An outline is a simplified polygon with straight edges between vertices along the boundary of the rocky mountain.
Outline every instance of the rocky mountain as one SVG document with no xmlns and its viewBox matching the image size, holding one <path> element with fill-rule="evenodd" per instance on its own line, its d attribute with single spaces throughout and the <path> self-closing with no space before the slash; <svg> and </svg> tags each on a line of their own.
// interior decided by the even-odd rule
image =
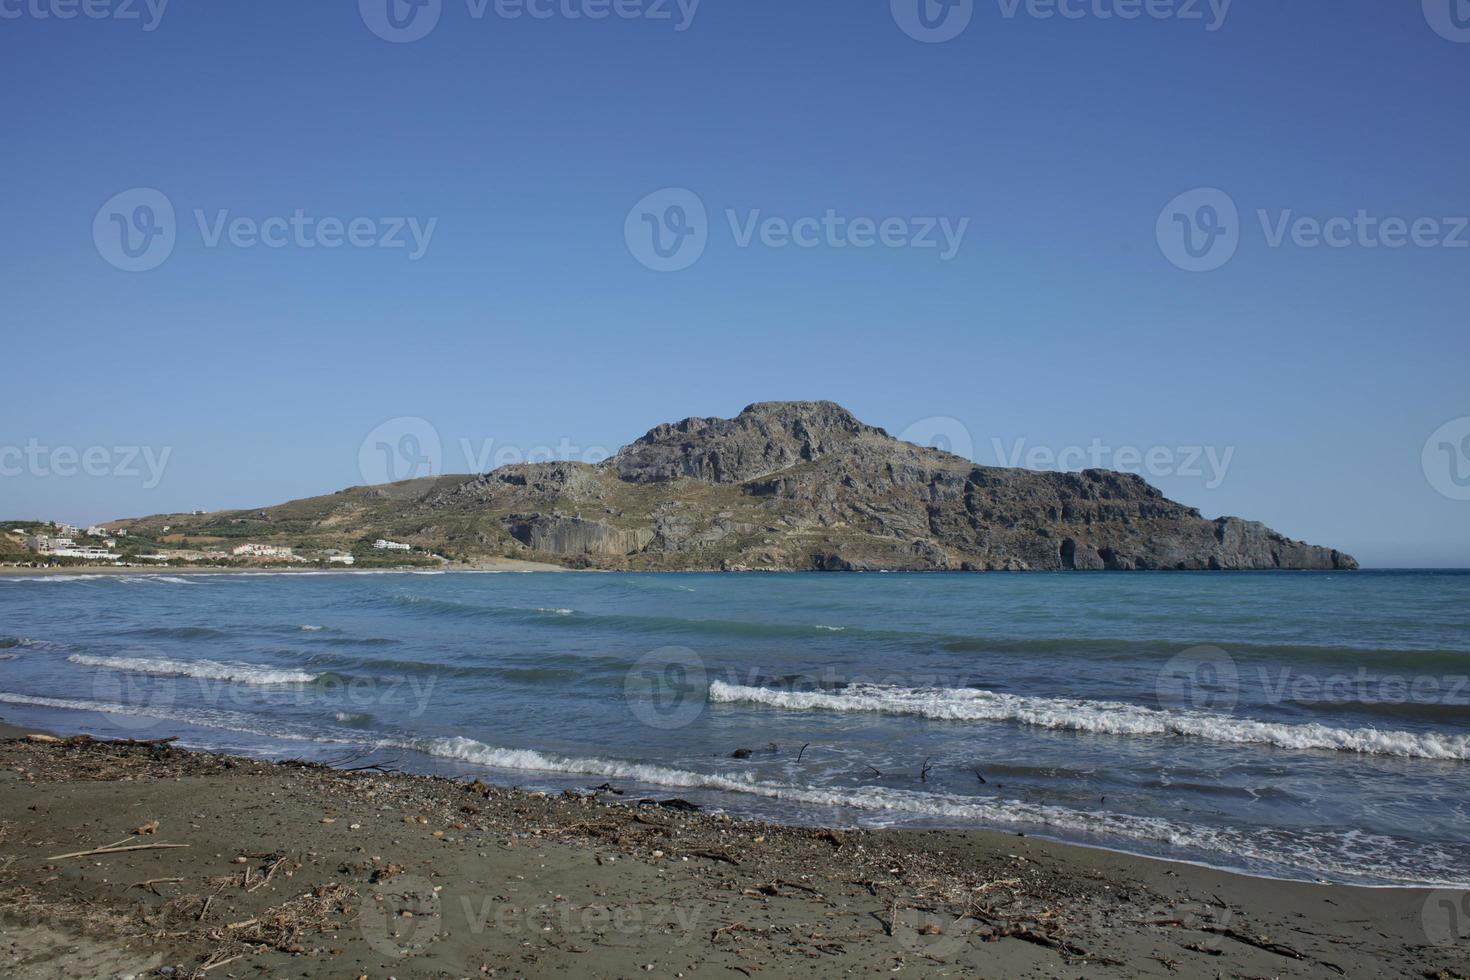
<svg viewBox="0 0 1470 980">
<path fill-rule="evenodd" d="M 347 491 L 257 511 L 170 518 L 174 534 L 275 540 L 301 549 L 339 547 L 383 535 L 459 560 L 505 556 L 594 568 L 652 570 L 1096 570 L 1355 569 L 1357 561 L 1338 551 L 1289 539 L 1261 524 L 1232 517 L 1207 520 L 1196 509 L 1172 502 L 1138 476 L 1102 470 L 1062 473 L 982 466 L 942 451 L 901 442 L 831 402 L 776 402 L 751 405 L 733 419 L 693 418 L 657 427 L 600 465 L 566 462 L 511 465 L 477 477 L 442 477 Z"/>
</svg>

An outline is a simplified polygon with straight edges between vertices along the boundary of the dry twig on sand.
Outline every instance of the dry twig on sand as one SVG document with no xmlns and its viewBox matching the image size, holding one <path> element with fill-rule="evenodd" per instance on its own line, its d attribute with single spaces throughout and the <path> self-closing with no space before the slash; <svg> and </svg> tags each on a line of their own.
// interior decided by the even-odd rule
<svg viewBox="0 0 1470 980">
<path fill-rule="evenodd" d="M 124 846 L 112 846 L 52 856 L 44 859 L 49 862 L 72 858 L 147 850 L 185 848 L 192 846 L 187 844 L 157 843 L 155 844 L 139 844 Z"/>
</svg>

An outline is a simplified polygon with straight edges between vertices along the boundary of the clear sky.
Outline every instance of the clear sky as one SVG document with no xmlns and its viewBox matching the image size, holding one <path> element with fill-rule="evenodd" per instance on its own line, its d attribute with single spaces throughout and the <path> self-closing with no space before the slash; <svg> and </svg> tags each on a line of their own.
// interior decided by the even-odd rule
<svg viewBox="0 0 1470 980">
<path fill-rule="evenodd" d="M 1470 565 L 1470 303 L 1470 134 L 1460 102 L 1470 80 L 1470 4 L 1096 0 L 1020 1 L 896 0 L 422 0 L 195 2 L 0 0 L 0 76 L 5 83 L 0 309 L 7 382 L 0 445 L 0 515 L 87 521 L 145 513 L 269 504 L 358 484 L 383 474 L 377 443 L 450 472 L 544 446 L 581 459 L 685 415 L 730 415 L 757 399 L 830 398 L 894 433 L 945 437 L 983 463 L 1047 461 L 1069 449 L 1067 465 L 1121 465 L 1157 449 L 1145 475 L 1208 516 L 1237 513 L 1381 566 Z M 1328 226 L 1330 246 L 1302 218 Z"/>
</svg>

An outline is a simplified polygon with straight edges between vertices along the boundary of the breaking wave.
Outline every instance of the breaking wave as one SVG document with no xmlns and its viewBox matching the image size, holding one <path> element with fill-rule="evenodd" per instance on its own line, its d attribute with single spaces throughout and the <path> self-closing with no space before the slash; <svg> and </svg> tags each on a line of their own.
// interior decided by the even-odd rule
<svg viewBox="0 0 1470 980">
<path fill-rule="evenodd" d="M 247 664 L 225 663 L 208 660 L 182 661 L 156 658 L 108 657 L 77 654 L 67 657 L 68 661 L 74 664 L 112 670 L 161 676 L 190 677 L 253 685 L 307 684 L 318 680 L 322 675 L 297 670 L 273 668 Z"/>
<path fill-rule="evenodd" d="M 1202 712 L 1168 711 L 1120 702 L 1024 696 L 975 689 L 894 687 L 879 685 L 854 685 L 837 692 L 788 691 L 731 684 L 716 680 L 709 685 L 709 699 L 716 703 L 755 703 L 784 709 L 874 713 L 957 721 L 1010 721 L 1043 728 L 1125 736 L 1173 735 L 1226 743 L 1262 744 L 1289 749 L 1319 749 L 1414 758 L 1450 760 L 1470 760 L 1470 736 L 1359 728 L 1347 729 L 1318 724 L 1275 723 Z"/>
<path fill-rule="evenodd" d="M 749 773 L 717 775 L 644 763 L 585 757 L 563 757 L 526 749 L 495 748 L 468 738 L 456 737 L 429 743 L 427 754 L 500 769 L 625 779 L 656 786 L 713 790 L 823 807 L 839 807 L 909 818 L 954 821 L 969 825 L 1036 828 L 1162 844 L 1219 854 L 1223 863 L 1237 868 L 1242 860 L 1298 869 L 1338 878 L 1433 885 L 1464 883 L 1467 877 L 1450 854 L 1428 852 L 1421 846 L 1386 836 L 1264 829 L 1249 830 L 1193 824 L 1166 819 L 1002 799 L 987 799 L 877 787 L 822 788 L 761 781 Z M 1416 870 L 1408 871 L 1408 857 L 1415 858 Z"/>
</svg>

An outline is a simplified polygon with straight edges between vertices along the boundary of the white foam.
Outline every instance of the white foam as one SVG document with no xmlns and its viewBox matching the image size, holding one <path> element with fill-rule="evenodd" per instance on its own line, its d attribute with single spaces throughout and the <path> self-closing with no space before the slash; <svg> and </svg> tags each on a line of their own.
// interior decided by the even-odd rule
<svg viewBox="0 0 1470 980">
<path fill-rule="evenodd" d="M 540 613 L 561 616 L 569 616 L 573 614 L 575 610 L 568 608 L 538 608 L 536 611 Z"/>
<path fill-rule="evenodd" d="M 846 630 L 846 627 L 842 626 L 833 626 L 817 624 L 814 628 L 820 630 L 832 632 L 841 632 Z"/>
<path fill-rule="evenodd" d="M 159 658 L 109 657 L 75 654 L 67 658 L 70 663 L 113 670 L 162 676 L 191 677 L 254 685 L 304 684 L 317 680 L 320 675 L 297 670 L 273 668 L 256 665 L 218 662 L 210 660 L 181 661 Z"/>
<path fill-rule="evenodd" d="M 84 711 L 135 718 L 147 718 L 199 727 L 291 741 L 354 744 L 362 740 L 339 739 L 314 733 L 299 733 L 260 727 L 245 715 L 227 711 L 181 708 L 173 704 L 171 698 L 155 698 L 149 704 L 123 705 L 80 699 L 64 699 L 0 691 L 0 702 L 75 711 Z"/>
<path fill-rule="evenodd" d="M 1294 831 L 1249 830 L 1207 826 L 1106 811 L 1087 811 L 1020 801 L 899 790 L 883 787 L 825 788 L 758 781 L 753 774 L 715 775 L 651 764 L 595 758 L 560 757 L 533 750 L 496 748 L 462 736 L 431 742 L 425 750 L 435 756 L 457 759 L 491 768 L 626 779 L 649 785 L 717 790 L 815 806 L 849 808 L 893 817 L 953 821 L 966 825 L 1042 827 L 1052 831 L 1109 836 L 1231 855 L 1229 861 L 1251 860 L 1338 877 L 1381 879 L 1413 884 L 1462 886 L 1467 880 L 1448 855 L 1436 854 L 1431 875 L 1407 871 L 1393 856 L 1404 848 L 1404 842 L 1355 832 L 1349 835 Z M 1428 861 L 1431 856 L 1420 847 L 1414 855 Z"/>
<path fill-rule="evenodd" d="M 157 719 L 284 740 L 412 750 L 496 769 L 622 779 L 648 785 L 743 794 L 808 806 L 847 808 L 871 814 L 877 824 L 915 819 L 984 826 L 1016 827 L 1159 844 L 1220 855 L 1219 866 L 1244 869 L 1251 861 L 1347 880 L 1376 880 L 1437 887 L 1470 887 L 1460 863 L 1442 851 L 1386 837 L 1363 834 L 1214 827 L 1105 811 L 1084 810 L 1012 800 L 979 798 L 878 787 L 815 787 L 760 781 L 751 773 L 713 774 L 632 761 L 554 755 L 533 750 L 498 748 L 468 738 L 367 740 L 344 731 L 300 733 L 259 727 L 255 719 L 231 712 L 176 708 L 171 702 L 129 706 L 0 692 L 0 702 Z"/>
<path fill-rule="evenodd" d="M 1010 721 L 1044 728 L 1124 736 L 1161 735 L 1191 737 L 1225 743 L 1262 744 L 1291 749 L 1319 749 L 1414 758 L 1450 760 L 1470 760 L 1470 735 L 1404 732 L 1371 728 L 1343 729 L 1315 723 L 1305 724 L 1275 723 L 1203 712 L 1167 711 L 1120 702 L 1022 696 L 975 689 L 933 688 L 906 688 L 878 685 L 854 685 L 839 692 L 788 691 L 731 684 L 716 680 L 709 687 L 709 700 L 718 703 L 753 703 L 791 710 L 818 710 L 916 716 L 939 720 L 970 721 Z"/>
<path fill-rule="evenodd" d="M 310 632 L 323 631 L 326 627 L 315 625 L 303 625 L 299 626 L 300 631 Z"/>
<path fill-rule="evenodd" d="M 56 650 L 65 649 L 65 645 L 51 641 L 26 638 L 18 638 L 14 643 L 12 649 L 25 650 Z"/>
</svg>

